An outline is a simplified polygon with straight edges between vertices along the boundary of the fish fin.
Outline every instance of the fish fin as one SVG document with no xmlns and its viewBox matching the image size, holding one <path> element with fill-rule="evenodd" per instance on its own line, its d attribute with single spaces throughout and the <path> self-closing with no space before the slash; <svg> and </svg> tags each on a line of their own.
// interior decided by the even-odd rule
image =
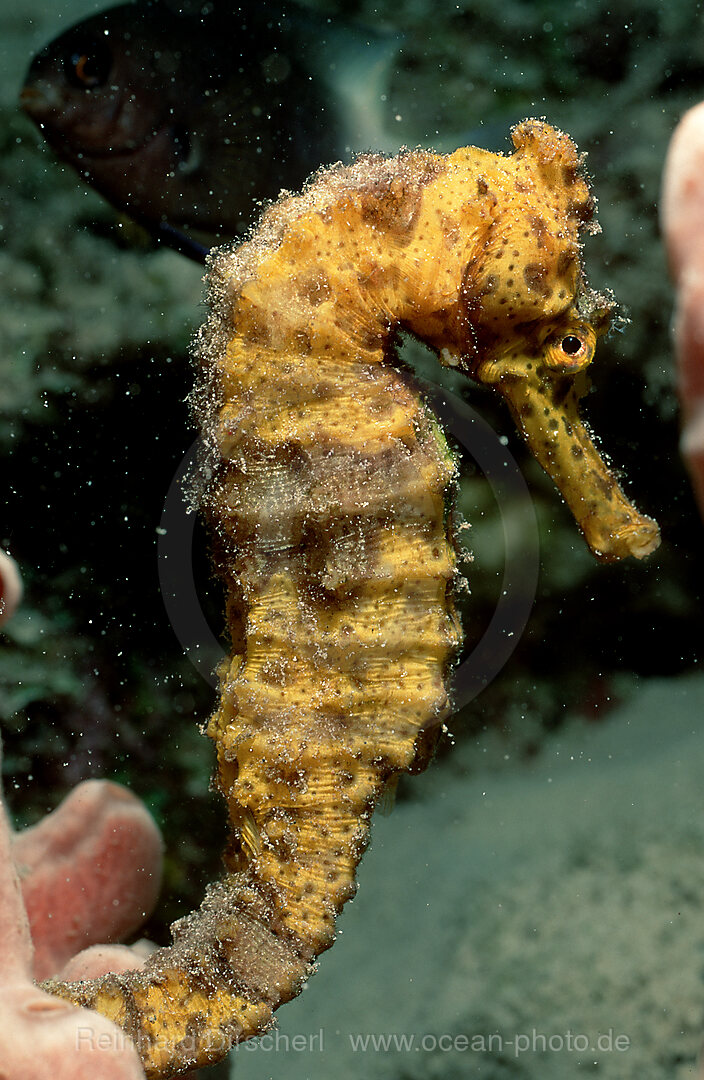
<svg viewBox="0 0 704 1080">
<path fill-rule="evenodd" d="M 262 845 L 261 836 L 253 814 L 248 808 L 243 811 L 242 820 L 240 826 L 240 838 L 243 848 L 249 859 L 255 858 L 260 853 Z"/>
<path fill-rule="evenodd" d="M 381 791 L 377 804 L 377 810 L 382 816 L 386 816 L 390 815 L 395 806 L 400 774 L 396 774 L 388 779 L 385 783 Z"/>
<path fill-rule="evenodd" d="M 398 140 L 389 134 L 384 105 L 388 92 L 390 67 L 401 47 L 400 37 L 395 35 L 387 41 L 367 41 L 365 46 L 356 53 L 351 53 L 335 74 L 334 88 L 340 99 L 345 126 L 344 133 L 350 149 L 357 150 L 391 148 L 398 149 Z"/>
<path fill-rule="evenodd" d="M 388 91 L 390 70 L 403 44 L 402 34 L 382 31 L 327 18 L 324 26 L 322 16 L 291 9 L 287 16 L 292 31 L 299 41 L 299 61 L 327 89 L 331 101 L 336 103 L 341 126 L 339 151 L 343 153 L 372 149 L 399 149 L 397 140 L 392 143 L 388 131 L 389 124 L 384 104 Z"/>
<path fill-rule="evenodd" d="M 149 231 L 157 242 L 201 264 L 205 264 L 206 259 L 212 249 L 199 243 L 191 237 L 163 221 L 155 228 L 149 227 Z"/>
</svg>

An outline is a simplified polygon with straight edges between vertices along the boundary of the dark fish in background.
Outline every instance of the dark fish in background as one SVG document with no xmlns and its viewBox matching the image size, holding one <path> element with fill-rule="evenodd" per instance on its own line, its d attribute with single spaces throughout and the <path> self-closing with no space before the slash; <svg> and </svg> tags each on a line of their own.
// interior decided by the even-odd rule
<svg viewBox="0 0 704 1080">
<path fill-rule="evenodd" d="M 313 169 L 350 151 L 382 145 L 382 81 L 400 42 L 329 23 L 327 18 L 286 5 L 258 2 L 236 7 L 225 2 L 174 6 L 166 0 L 144 0 L 115 7 L 81 22 L 52 41 L 32 60 L 21 95 L 22 105 L 57 154 L 112 203 L 164 241 L 197 258 L 206 250 L 198 246 L 236 237 L 251 223 L 258 200 L 276 197 L 282 188 L 297 188 Z"/>
</svg>

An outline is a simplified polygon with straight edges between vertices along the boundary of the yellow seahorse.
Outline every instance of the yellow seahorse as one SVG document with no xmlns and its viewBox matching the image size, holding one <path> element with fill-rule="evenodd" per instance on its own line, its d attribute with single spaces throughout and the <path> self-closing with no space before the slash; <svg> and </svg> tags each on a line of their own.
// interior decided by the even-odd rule
<svg viewBox="0 0 704 1080">
<path fill-rule="evenodd" d="M 211 314 L 196 343 L 201 369 L 193 404 L 208 448 L 202 503 L 212 528 L 217 567 L 227 586 L 227 622 L 233 651 L 221 670 L 219 703 L 208 730 L 217 747 L 217 783 L 227 802 L 232 829 L 224 877 L 197 912 L 175 925 L 173 947 L 156 952 L 144 971 L 79 984 L 47 983 L 52 992 L 105 1014 L 133 1037 L 150 1078 L 219 1060 L 231 1044 L 267 1029 L 276 1008 L 298 992 L 316 956 L 333 943 L 336 916 L 355 888 L 355 870 L 368 839 L 370 814 L 388 778 L 418 765 L 424 730 L 448 710 L 448 675 L 461 638 L 452 598 L 455 555 L 447 514 L 456 466 L 440 430 L 395 353 L 396 332 L 413 333 L 448 363 L 502 393 L 534 454 L 556 482 L 597 558 L 643 557 L 658 545 L 657 525 L 633 508 L 600 458 L 576 411 L 584 371 L 610 318 L 610 300 L 589 290 L 582 276 L 578 232 L 591 218 L 593 205 L 572 139 L 542 122 L 529 119 L 514 128 L 511 157 L 467 147 L 447 156 L 413 150 L 388 159 L 372 154 L 318 173 L 301 195 L 285 195 L 266 211 L 249 241 L 213 256 L 208 274 Z"/>
</svg>

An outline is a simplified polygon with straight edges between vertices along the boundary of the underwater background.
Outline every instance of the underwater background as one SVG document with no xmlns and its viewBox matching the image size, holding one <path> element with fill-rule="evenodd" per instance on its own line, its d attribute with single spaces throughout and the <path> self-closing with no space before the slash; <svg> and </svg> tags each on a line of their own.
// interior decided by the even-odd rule
<svg viewBox="0 0 704 1080">
<path fill-rule="evenodd" d="M 587 413 L 637 506 L 659 520 L 664 544 L 644 564 L 596 565 L 551 484 L 525 452 L 509 418 L 485 393 L 448 381 L 488 419 L 525 472 L 540 532 L 540 579 L 529 625 L 507 665 L 486 691 L 447 723 L 450 730 L 428 774 L 402 780 L 392 815 L 379 818 L 359 873 L 360 893 L 340 918 L 339 939 L 300 998 L 278 1014 L 281 1036 L 323 1031 L 322 1048 L 243 1047 L 233 1055 L 239 1076 L 480 1077 L 565 1077 L 579 1070 L 616 1078 L 693 1077 L 704 1032 L 704 681 L 697 670 L 702 650 L 702 526 L 680 458 L 671 338 L 672 294 L 657 223 L 660 180 L 667 143 L 681 114 L 704 96 L 704 17 L 699 3 L 398 2 L 306 5 L 341 27 L 350 20 L 403 41 L 388 61 L 382 116 L 386 150 L 405 144 L 449 149 L 466 142 L 507 151 L 509 126 L 526 116 L 545 116 L 587 151 L 602 233 L 586 240 L 585 264 L 592 287 L 613 289 L 628 323 L 599 346 Z M 195 906 L 218 870 L 225 829 L 221 805 L 207 790 L 213 754 L 198 729 L 213 706 L 213 692 L 184 655 L 160 597 L 157 540 L 166 493 L 194 437 L 184 399 L 190 386 L 188 341 L 203 318 L 201 268 L 153 242 L 56 160 L 17 102 L 31 56 L 58 33 L 104 6 L 95 2 L 0 1 L 0 281 L 0 435 L 2 506 L 0 545 L 18 561 L 26 587 L 24 604 L 0 638 L 0 701 L 6 796 L 18 825 L 33 822 L 84 776 L 106 776 L 127 784 L 146 801 L 165 832 L 168 853 L 164 900 L 145 932 L 164 942 L 170 921 Z M 520 546 L 520 507 L 498 506 L 478 466 L 465 454 L 459 504 L 474 560 L 465 567 L 471 593 L 461 601 L 469 647 L 482 636 L 500 595 L 507 543 Z M 209 580 L 205 542 L 196 528 L 195 573 L 214 631 L 220 626 L 218 589 Z M 349 1035 L 413 1035 L 413 1043 L 354 1049 Z M 342 33 L 320 63 L 345 69 L 354 50 Z M 603 1032 L 628 1039 L 621 1050 L 595 1046 Z M 517 1035 L 554 1037 L 518 1052 Z M 431 378 L 437 368 L 409 347 L 407 354 Z M 567 1048 L 567 1032 L 587 1037 L 588 1050 Z"/>
</svg>

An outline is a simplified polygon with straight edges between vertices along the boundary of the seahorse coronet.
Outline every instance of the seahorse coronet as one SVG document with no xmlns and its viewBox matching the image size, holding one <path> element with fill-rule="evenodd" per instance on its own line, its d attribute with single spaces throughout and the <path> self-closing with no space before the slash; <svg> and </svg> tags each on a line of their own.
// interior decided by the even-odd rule
<svg viewBox="0 0 704 1080">
<path fill-rule="evenodd" d="M 197 498 L 212 530 L 214 566 L 225 584 L 231 655 L 220 667 L 220 699 L 207 727 L 217 751 L 216 783 L 228 807 L 230 830 L 223 882 L 210 889 L 200 910 L 177 923 L 172 947 L 157 952 L 142 971 L 81 984 L 47 983 L 53 993 L 106 1014 L 134 1039 L 149 1077 L 163 1077 L 219 1059 L 232 1043 L 265 1031 L 276 1008 L 298 992 L 320 954 L 334 942 L 336 916 L 356 889 L 355 871 L 369 838 L 370 817 L 384 790 L 403 772 L 424 768 L 450 704 L 450 676 L 462 638 L 453 598 L 458 572 L 450 508 L 458 467 L 437 422 L 395 350 L 399 332 L 412 333 L 448 363 L 501 393 L 533 452 L 560 489 L 598 558 L 643 557 L 658 545 L 657 525 L 634 510 L 594 446 L 577 410 L 596 341 L 608 327 L 613 300 L 589 290 L 582 271 L 580 231 L 586 228 L 595 207 L 574 142 L 544 121 L 526 120 L 511 131 L 516 152 L 507 156 L 469 147 L 448 155 L 409 149 L 392 158 L 371 154 L 316 172 L 300 195 L 286 193 L 266 210 L 247 241 L 214 253 L 207 270 L 209 316 L 194 345 L 198 370 L 191 403 L 205 446 Z"/>
</svg>

